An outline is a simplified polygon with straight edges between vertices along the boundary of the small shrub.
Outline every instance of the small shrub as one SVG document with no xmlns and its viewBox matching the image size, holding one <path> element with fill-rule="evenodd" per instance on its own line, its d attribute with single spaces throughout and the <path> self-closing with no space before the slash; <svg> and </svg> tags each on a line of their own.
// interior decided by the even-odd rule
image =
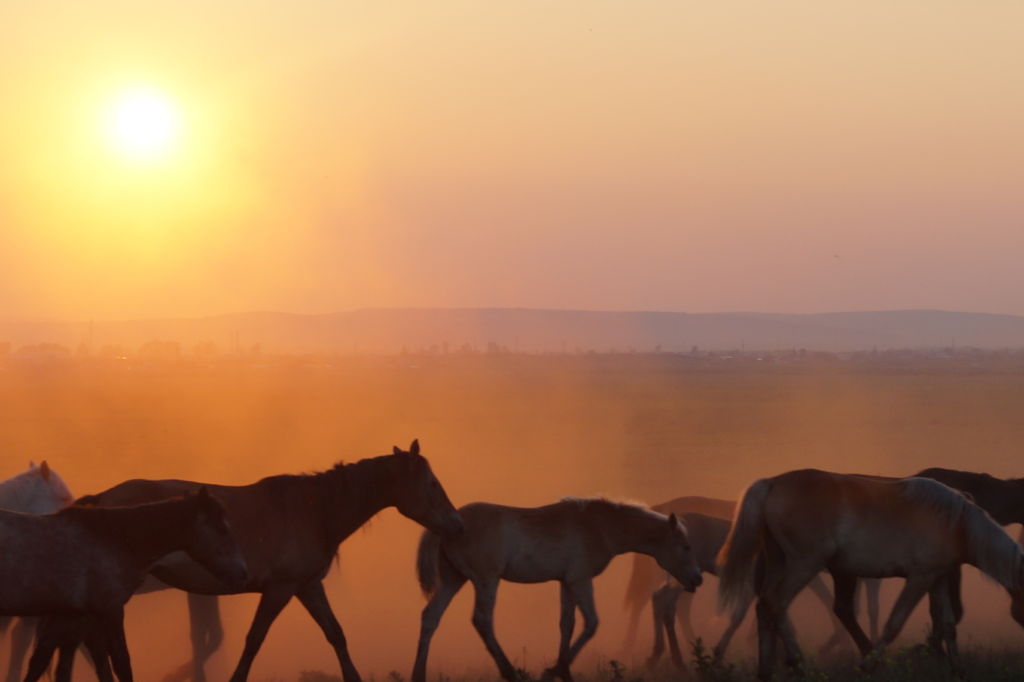
<svg viewBox="0 0 1024 682">
<path fill-rule="evenodd" d="M 298 682 L 342 682 L 342 678 L 336 675 L 333 675 L 319 671 L 302 671 L 299 676 Z"/>
</svg>

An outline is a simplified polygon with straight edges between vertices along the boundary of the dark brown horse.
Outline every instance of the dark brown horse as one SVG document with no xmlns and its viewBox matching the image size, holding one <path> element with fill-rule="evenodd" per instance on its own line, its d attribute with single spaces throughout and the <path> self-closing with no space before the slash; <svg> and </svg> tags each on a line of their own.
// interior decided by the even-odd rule
<svg viewBox="0 0 1024 682">
<path fill-rule="evenodd" d="M 53 514 L 37 516 L 0 511 L 0 615 L 89 617 L 106 636 L 108 651 L 116 673 L 122 682 L 133 679 L 123 627 L 123 607 L 155 561 L 175 551 L 189 557 L 210 581 L 234 590 L 248 579 L 245 562 L 231 534 L 223 507 L 203 488 L 180 499 L 120 508 L 101 509 L 73 506 Z M 36 680 L 43 671 L 30 669 L 27 678 Z"/>
<path fill-rule="evenodd" d="M 296 596 L 322 630 L 335 651 L 346 682 L 359 682 L 360 677 L 348 651 L 345 636 L 329 604 L 322 583 L 341 542 L 381 510 L 390 506 L 433 531 L 445 535 L 459 534 L 464 526 L 415 440 L 407 452 L 395 447 L 391 454 L 339 465 L 318 474 L 272 476 L 246 486 L 207 485 L 223 503 L 250 571 L 249 581 L 233 590 L 216 581 L 186 557 L 168 557 L 154 566 L 151 573 L 166 584 L 199 595 L 218 595 L 254 592 L 262 594 L 231 682 L 243 682 L 272 622 L 291 599 Z M 204 484 L 181 480 L 131 480 L 88 498 L 89 503 L 105 506 L 163 499 L 196 489 Z M 204 644 L 205 633 L 193 634 L 193 680 L 205 680 L 203 665 L 214 649 Z"/>
<path fill-rule="evenodd" d="M 1009 590 L 1019 593 L 1024 577 L 1024 556 L 1019 545 L 983 510 L 960 493 L 930 478 L 893 479 L 832 473 L 815 470 L 799 470 L 754 482 L 746 491 L 719 561 L 723 566 L 719 590 L 723 607 L 734 605 L 754 587 L 758 600 L 759 650 L 759 679 L 768 680 L 773 676 L 776 640 L 781 636 L 786 646 L 787 664 L 798 666 L 801 656 L 791 631 L 785 627 L 785 615 L 792 598 L 815 574 L 828 569 L 835 581 L 835 611 L 864 655 L 882 651 L 896 637 L 915 605 L 929 593 L 933 626 L 939 638 L 947 644 L 952 662 L 956 665 L 955 626 L 947 579 L 949 573 L 965 562 L 976 566 Z M 871 643 L 854 618 L 853 596 L 857 578 L 905 577 L 906 582 L 878 641 Z M 755 566 L 759 566 L 756 584 L 751 581 Z"/>
<path fill-rule="evenodd" d="M 476 593 L 472 622 L 505 681 L 514 682 L 517 673 L 498 643 L 493 630 L 493 613 L 498 585 L 501 580 L 523 583 L 559 581 L 561 586 L 560 646 L 556 665 L 545 672 L 545 677 L 556 676 L 571 682 L 570 665 L 596 631 L 598 622 L 594 603 L 592 579 L 603 571 L 614 556 L 628 552 L 641 552 L 654 558 L 660 566 L 692 591 L 701 583 L 701 576 L 692 551 L 685 526 L 674 515 L 666 516 L 642 506 L 599 499 L 570 498 L 535 509 L 478 503 L 460 508 L 467 530 L 457 537 L 443 538 L 428 531 L 423 534 L 418 552 L 417 571 L 421 587 L 430 600 L 423 611 L 420 636 L 412 682 L 425 682 L 430 640 L 451 600 L 467 581 L 472 581 Z M 571 642 L 577 607 L 583 613 L 584 627 L 575 642 Z"/>
</svg>

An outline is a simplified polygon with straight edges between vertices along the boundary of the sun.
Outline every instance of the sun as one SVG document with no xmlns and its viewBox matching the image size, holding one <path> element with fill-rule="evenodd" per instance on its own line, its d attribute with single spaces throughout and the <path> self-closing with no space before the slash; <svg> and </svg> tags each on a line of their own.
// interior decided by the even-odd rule
<svg viewBox="0 0 1024 682">
<path fill-rule="evenodd" d="M 166 157 L 173 151 L 181 133 L 181 116 L 179 108 L 173 99 L 159 90 L 141 87 L 123 91 L 113 98 L 108 109 L 106 119 L 106 132 L 109 143 L 119 155 L 135 161 L 155 161 Z"/>
</svg>

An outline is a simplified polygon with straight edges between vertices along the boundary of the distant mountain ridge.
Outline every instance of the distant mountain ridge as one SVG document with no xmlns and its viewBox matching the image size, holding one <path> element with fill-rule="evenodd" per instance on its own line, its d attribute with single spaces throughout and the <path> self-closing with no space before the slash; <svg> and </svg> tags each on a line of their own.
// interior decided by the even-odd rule
<svg viewBox="0 0 1024 682">
<path fill-rule="evenodd" d="M 688 351 L 694 346 L 709 350 L 773 350 L 795 348 L 836 351 L 896 348 L 933 348 L 954 345 L 987 348 L 1024 347 L 1024 316 L 933 310 L 904 310 L 797 314 L 741 313 L 623 312 L 510 308 L 368 309 L 313 315 L 270 312 L 251 312 L 206 317 L 92 322 L 0 321 L 0 341 L 20 345 L 48 342 L 74 347 L 90 341 L 94 350 L 109 344 L 133 348 L 152 340 L 177 341 L 186 349 L 201 343 L 213 343 L 223 350 L 259 344 L 266 353 L 327 352 L 389 353 L 433 348 L 454 352 L 466 345 L 483 351 L 491 344 L 518 351 L 653 351 Z"/>
</svg>

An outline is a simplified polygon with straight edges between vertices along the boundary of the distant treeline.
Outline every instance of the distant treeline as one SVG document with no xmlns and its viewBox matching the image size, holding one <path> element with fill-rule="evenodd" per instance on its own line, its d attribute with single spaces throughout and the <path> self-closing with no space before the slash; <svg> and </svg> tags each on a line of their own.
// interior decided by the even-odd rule
<svg viewBox="0 0 1024 682">
<path fill-rule="evenodd" d="M 519 359 L 540 358 L 556 362 L 559 358 L 611 363 L 617 360 L 683 369 L 855 368 L 896 369 L 945 369 L 997 371 L 1024 371 L 1024 347 L 994 350 L 965 347 L 921 349 L 876 349 L 846 352 L 813 351 L 801 348 L 767 351 L 747 350 L 703 350 L 695 345 L 687 352 L 663 351 L 659 345 L 649 349 L 624 348 L 592 349 L 577 348 L 559 352 L 522 352 L 494 342 L 479 346 L 471 343 L 405 348 L 396 353 L 337 353 L 273 354 L 263 352 L 259 343 L 246 347 L 225 348 L 213 342 L 185 345 L 175 341 L 153 340 L 134 348 L 107 344 L 94 349 L 84 343 L 73 349 L 62 344 L 44 343 L 16 346 L 8 342 L 0 342 L 0 365 L 7 368 L 72 366 L 91 367 L 191 367 L 237 366 L 257 368 L 279 366 L 332 367 L 359 360 L 374 359 L 416 367 L 467 358 L 513 361 Z"/>
</svg>

